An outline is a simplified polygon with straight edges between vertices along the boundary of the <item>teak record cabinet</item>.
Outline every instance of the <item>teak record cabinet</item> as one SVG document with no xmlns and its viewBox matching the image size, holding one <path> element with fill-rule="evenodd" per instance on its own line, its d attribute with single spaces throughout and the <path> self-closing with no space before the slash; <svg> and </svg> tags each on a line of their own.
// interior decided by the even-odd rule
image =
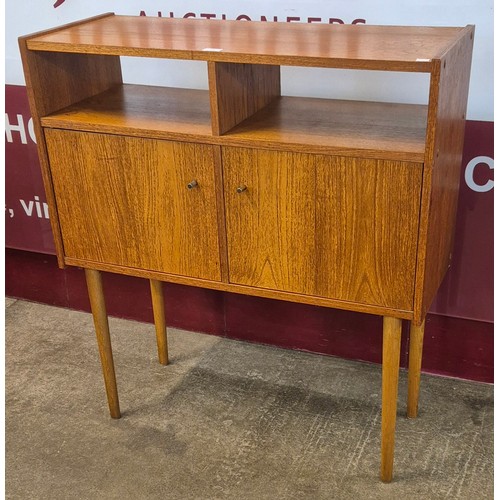
<svg viewBox="0 0 500 500">
<path fill-rule="evenodd" d="M 130 17 L 107 14 L 19 39 L 59 264 L 85 267 L 111 417 L 121 417 L 100 271 L 121 273 L 150 279 L 160 363 L 168 364 L 162 281 L 383 315 L 381 479 L 388 482 L 392 477 L 400 344 L 402 320 L 411 320 L 407 416 L 416 417 L 425 315 L 450 263 L 458 191 L 474 27 L 455 28 L 298 24 Z M 280 96 L 280 65 L 429 73 L 429 105 L 353 101 Z M 149 57 L 207 61 L 209 91 L 123 84 L 119 56 Z"/>
</svg>

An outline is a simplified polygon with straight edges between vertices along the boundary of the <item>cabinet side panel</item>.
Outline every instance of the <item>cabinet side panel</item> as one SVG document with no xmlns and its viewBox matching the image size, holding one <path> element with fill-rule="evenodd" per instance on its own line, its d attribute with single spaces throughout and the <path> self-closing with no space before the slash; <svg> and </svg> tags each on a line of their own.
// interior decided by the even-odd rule
<svg viewBox="0 0 500 500">
<path fill-rule="evenodd" d="M 27 37 L 19 38 L 19 43 L 27 90 L 34 127 L 43 180 L 50 212 L 50 219 L 59 265 L 63 267 L 64 252 L 55 197 L 45 141 L 40 121 L 42 117 L 85 98 L 103 91 L 122 81 L 119 57 L 109 57 L 79 54 L 59 54 L 47 52 L 35 52 L 26 48 Z"/>
<path fill-rule="evenodd" d="M 467 27 L 459 41 L 438 60 L 434 61 L 434 69 L 431 75 L 429 114 L 422 200 L 421 224 L 420 228 L 415 303 L 414 308 L 416 321 L 421 323 L 430 306 L 451 262 L 460 179 L 469 81 L 474 31 L 473 27 Z"/>
<path fill-rule="evenodd" d="M 221 135 L 264 107 L 280 95 L 280 66 L 267 65 L 208 62 L 209 80 L 212 118 L 212 128 L 214 135 Z"/>
</svg>

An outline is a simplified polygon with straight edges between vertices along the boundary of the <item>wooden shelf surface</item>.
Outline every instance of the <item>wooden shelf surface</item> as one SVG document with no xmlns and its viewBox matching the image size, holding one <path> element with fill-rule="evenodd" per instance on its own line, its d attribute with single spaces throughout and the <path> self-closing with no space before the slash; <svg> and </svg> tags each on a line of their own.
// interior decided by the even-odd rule
<svg viewBox="0 0 500 500">
<path fill-rule="evenodd" d="M 422 162 L 424 158 L 427 106 L 417 105 L 295 97 L 279 97 L 264 108 L 222 136 L 211 135 L 209 91 L 125 84 L 111 89 L 42 118 L 42 125 L 46 127 L 179 140 L 195 140 L 207 143 L 260 147 L 330 154 L 344 154 L 353 156 Z"/>
<path fill-rule="evenodd" d="M 27 39 L 27 49 L 45 51 L 137 56 L 269 64 L 386 70 L 430 72 L 432 59 L 439 59 L 463 34 L 467 28 L 443 27 L 416 27 L 259 22 L 164 18 L 137 16 L 116 16 L 111 14 L 33 36 Z"/>
<path fill-rule="evenodd" d="M 106 91 L 65 108 L 41 119 L 42 125 L 47 127 L 120 134 L 149 137 L 186 138 L 192 139 L 210 136 L 212 132 L 208 91 L 154 86 L 125 84 L 116 86 Z"/>
<path fill-rule="evenodd" d="M 355 156 L 371 157 L 420 162 L 424 159 L 427 111 L 427 106 L 418 105 L 296 97 L 284 97 L 275 100 L 269 105 L 229 131 L 225 137 L 233 141 L 264 142 L 277 145 L 302 145 L 301 150 L 320 150 L 324 148 L 325 152 Z"/>
</svg>

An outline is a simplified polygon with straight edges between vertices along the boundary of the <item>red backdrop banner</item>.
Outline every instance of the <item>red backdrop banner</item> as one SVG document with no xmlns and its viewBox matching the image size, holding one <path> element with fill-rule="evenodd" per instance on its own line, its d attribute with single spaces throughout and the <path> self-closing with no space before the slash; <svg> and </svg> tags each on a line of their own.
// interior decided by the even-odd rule
<svg viewBox="0 0 500 500">
<path fill-rule="evenodd" d="M 5 227 L 6 247 L 27 250 L 44 253 L 55 254 L 55 249 L 50 225 L 48 212 L 33 128 L 26 90 L 25 86 L 6 85 L 5 105 L 6 117 L 5 132 L 6 136 L 5 159 L 5 174 L 6 188 L 5 201 L 6 205 L 5 210 L 6 222 Z"/>
<path fill-rule="evenodd" d="M 435 313 L 443 315 L 489 322 L 493 322 L 493 122 L 467 121 L 463 163 L 463 180 L 460 191 L 453 263 L 431 309 Z M 6 225 L 6 246 L 10 248 L 51 254 L 55 252 L 31 119 L 25 86 L 6 85 L 6 175 L 6 205 L 5 209 Z"/>
</svg>

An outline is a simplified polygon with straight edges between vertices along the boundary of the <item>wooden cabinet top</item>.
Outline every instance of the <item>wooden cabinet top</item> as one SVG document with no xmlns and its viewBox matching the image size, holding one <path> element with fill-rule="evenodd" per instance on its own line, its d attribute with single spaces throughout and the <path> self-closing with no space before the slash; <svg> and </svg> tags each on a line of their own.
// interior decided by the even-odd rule
<svg viewBox="0 0 500 500">
<path fill-rule="evenodd" d="M 112 13 L 74 23 L 28 37 L 27 49 L 45 51 L 101 54 L 266 64 L 402 71 L 431 72 L 432 59 L 441 59 L 456 42 L 470 31 L 472 37 L 473 27 L 413 27 L 358 25 L 340 25 L 210 20 L 161 18 L 138 16 L 117 16 Z"/>
</svg>

